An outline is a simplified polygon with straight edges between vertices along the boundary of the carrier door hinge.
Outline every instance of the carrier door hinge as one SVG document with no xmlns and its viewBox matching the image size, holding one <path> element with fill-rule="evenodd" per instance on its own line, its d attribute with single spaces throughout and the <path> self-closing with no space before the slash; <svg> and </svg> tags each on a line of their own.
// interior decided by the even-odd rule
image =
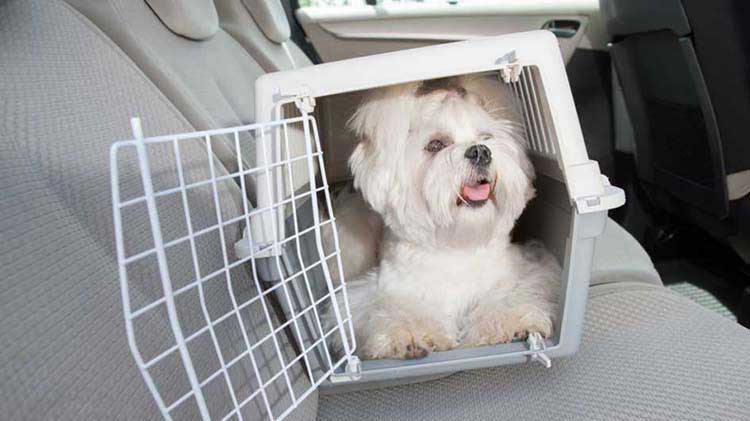
<svg viewBox="0 0 750 421">
<path fill-rule="evenodd" d="M 546 348 L 546 345 L 540 333 L 536 332 L 531 332 L 527 339 L 527 343 L 530 351 L 532 351 L 530 357 L 532 361 L 538 361 L 547 368 L 551 368 L 551 360 L 544 352 Z"/>
<path fill-rule="evenodd" d="M 331 383 L 336 383 L 350 381 L 356 381 L 361 379 L 362 375 L 362 369 L 361 360 L 355 355 L 349 356 L 343 373 L 333 373 L 330 377 Z"/>
<path fill-rule="evenodd" d="M 298 110 L 303 114 L 309 114 L 313 112 L 315 108 L 316 104 L 315 98 L 308 93 L 304 93 L 299 95 L 295 96 L 293 101 Z"/>
<path fill-rule="evenodd" d="M 520 76 L 522 68 L 520 64 L 516 63 L 510 63 L 500 68 L 500 73 L 504 82 L 507 83 L 515 83 L 519 81 Z"/>
<path fill-rule="evenodd" d="M 512 50 L 496 60 L 495 63 L 500 64 L 499 71 L 500 75 L 505 83 L 514 83 L 518 82 L 523 67 L 520 65 L 516 54 L 516 50 Z"/>
<path fill-rule="evenodd" d="M 522 71 L 522 67 L 515 56 L 515 52 L 512 53 L 514 54 L 505 56 L 511 56 L 507 58 L 507 63 L 500 67 L 500 74 L 502 78 L 505 83 L 514 83 L 518 82 Z"/>
<path fill-rule="evenodd" d="M 360 359 L 356 356 L 353 355 L 349 357 L 345 370 L 352 380 L 358 380 L 361 378 L 361 374 L 362 368 Z"/>
</svg>

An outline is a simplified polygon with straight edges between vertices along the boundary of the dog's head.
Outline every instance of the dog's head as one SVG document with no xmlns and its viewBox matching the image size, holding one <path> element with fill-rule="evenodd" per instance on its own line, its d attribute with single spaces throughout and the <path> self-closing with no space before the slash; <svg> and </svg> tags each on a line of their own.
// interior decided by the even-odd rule
<svg viewBox="0 0 750 421">
<path fill-rule="evenodd" d="M 387 226 L 399 237 L 439 245 L 473 244 L 498 238 L 507 238 L 515 222 L 534 193 L 532 184 L 534 171 L 525 151 L 522 125 L 511 92 L 505 84 L 482 77 L 462 77 L 399 85 L 378 90 L 369 95 L 348 124 L 361 140 L 349 161 L 356 185 L 372 208 L 382 215 Z"/>
</svg>

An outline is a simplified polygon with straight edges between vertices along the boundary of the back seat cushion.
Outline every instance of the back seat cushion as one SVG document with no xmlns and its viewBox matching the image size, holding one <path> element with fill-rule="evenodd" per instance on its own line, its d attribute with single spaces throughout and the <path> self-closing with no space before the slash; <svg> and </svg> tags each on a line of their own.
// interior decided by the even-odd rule
<svg viewBox="0 0 750 421">
<path fill-rule="evenodd" d="M 662 284 L 661 278 L 656 270 L 650 257 L 634 237 L 612 219 L 608 219 L 604 232 L 596 241 L 592 265 L 591 285 L 628 281 L 639 281 L 658 285 Z"/>
<path fill-rule="evenodd" d="M 158 410 L 136 366 L 126 340 L 113 237 L 108 158 L 111 141 L 132 137 L 128 122 L 133 115 L 143 116 L 147 136 L 192 130 L 191 126 L 124 54 L 89 21 L 61 1 L 17 0 L 0 4 L 0 82 L 3 94 L 0 100 L 0 257 L 1 316 L 0 333 L 0 411 L 6 419 L 158 419 Z M 143 349 L 150 350 L 173 340 L 161 313 L 152 313 L 135 335 Z M 130 272 L 133 295 L 136 305 L 156 299 L 160 294 L 156 275 L 152 267 Z M 154 369 L 166 397 L 174 399 L 184 391 L 185 383 L 180 370 L 168 365 Z M 188 176 L 205 176 L 205 166 L 189 165 L 206 158 L 203 146 L 185 142 L 183 148 Z M 221 211 L 226 216 L 238 214 L 239 191 L 233 183 L 219 185 Z M 149 242 L 146 220 L 126 217 L 125 228 L 129 246 Z M 150 157 L 157 184 L 167 181 L 161 175 L 174 172 L 173 155 L 156 153 Z M 132 160 L 119 167 L 124 193 L 139 191 L 140 179 Z M 159 207 L 166 232 L 174 230 L 183 216 L 179 207 Z M 233 272 L 235 288 L 242 297 L 253 295 L 247 271 Z M 202 250 L 199 258 L 208 265 L 221 265 L 220 243 Z M 195 223 L 207 224 L 215 218 L 213 207 L 196 205 L 192 210 Z M 212 369 L 210 346 L 193 356 L 199 373 Z M 290 375 L 298 392 L 310 386 L 300 367 L 293 366 Z M 317 406 L 314 394 L 295 414 L 311 420 Z M 229 299 L 219 292 L 207 294 L 209 305 L 227 309 Z M 206 322 L 199 311 L 186 316 L 185 326 L 191 329 Z M 260 417 L 261 410 L 253 403 L 246 408 L 248 418 Z M 178 267 L 192 259 L 186 252 L 173 255 Z M 245 315 L 250 323 L 261 323 L 261 315 L 253 310 Z M 227 227 L 225 233 L 230 240 L 239 236 L 238 227 Z M 271 390 L 271 399 L 285 405 L 289 399 Z M 293 352 L 283 336 L 279 338 L 286 353 Z M 239 337 L 236 328 L 224 331 L 232 338 Z M 249 373 L 248 365 L 239 364 L 237 369 Z M 208 397 L 219 396 L 207 389 Z M 186 274 L 175 270 L 175 278 Z"/>
<path fill-rule="evenodd" d="M 592 287 L 580 349 L 575 355 L 553 361 L 550 370 L 536 363 L 462 372 L 443 379 L 412 385 L 325 396 L 321 398 L 319 420 L 349 420 L 368 419 L 407 420 L 585 419 L 746 419 L 750 411 L 750 396 L 747 385 L 750 374 L 747 352 L 750 347 L 750 333 L 741 326 L 665 288 L 637 283 L 621 283 Z"/>
</svg>

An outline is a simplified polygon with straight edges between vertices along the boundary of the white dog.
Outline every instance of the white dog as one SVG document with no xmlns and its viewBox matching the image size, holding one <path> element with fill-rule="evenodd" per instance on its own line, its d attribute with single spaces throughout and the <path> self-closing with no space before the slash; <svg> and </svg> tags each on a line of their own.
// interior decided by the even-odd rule
<svg viewBox="0 0 750 421">
<path fill-rule="evenodd" d="M 360 141 L 349 161 L 356 187 L 372 209 L 381 216 L 384 224 L 377 268 L 361 278 L 348 283 L 359 356 L 366 359 L 387 358 L 421 358 L 432 352 L 456 348 L 498 344 L 525 338 L 529 332 L 538 332 L 548 338 L 554 330 L 561 270 L 553 257 L 539 246 L 519 246 L 510 242 L 510 233 L 528 201 L 534 196 L 534 169 L 525 152 L 523 129 L 510 90 L 503 83 L 483 77 L 461 77 L 400 85 L 373 91 L 349 122 Z M 377 232 L 371 216 L 363 216 L 371 232 Z"/>
</svg>

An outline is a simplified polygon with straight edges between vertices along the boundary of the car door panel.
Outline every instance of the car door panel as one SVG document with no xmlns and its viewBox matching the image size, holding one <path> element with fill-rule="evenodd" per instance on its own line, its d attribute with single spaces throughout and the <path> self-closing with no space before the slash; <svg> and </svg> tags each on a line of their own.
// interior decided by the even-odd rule
<svg viewBox="0 0 750 421">
<path fill-rule="evenodd" d="M 305 8 L 297 10 L 297 17 L 307 36 L 325 62 L 441 43 L 538 29 L 552 25 L 556 22 L 573 22 L 576 29 L 558 38 L 564 59 L 568 62 L 576 48 L 604 48 L 604 36 L 598 19 L 590 19 L 594 15 L 598 15 L 598 1 L 562 0 L 555 3 L 542 0 L 505 1 L 494 4 L 451 4 L 414 3 L 399 4 L 389 3 L 376 6 Z"/>
</svg>

